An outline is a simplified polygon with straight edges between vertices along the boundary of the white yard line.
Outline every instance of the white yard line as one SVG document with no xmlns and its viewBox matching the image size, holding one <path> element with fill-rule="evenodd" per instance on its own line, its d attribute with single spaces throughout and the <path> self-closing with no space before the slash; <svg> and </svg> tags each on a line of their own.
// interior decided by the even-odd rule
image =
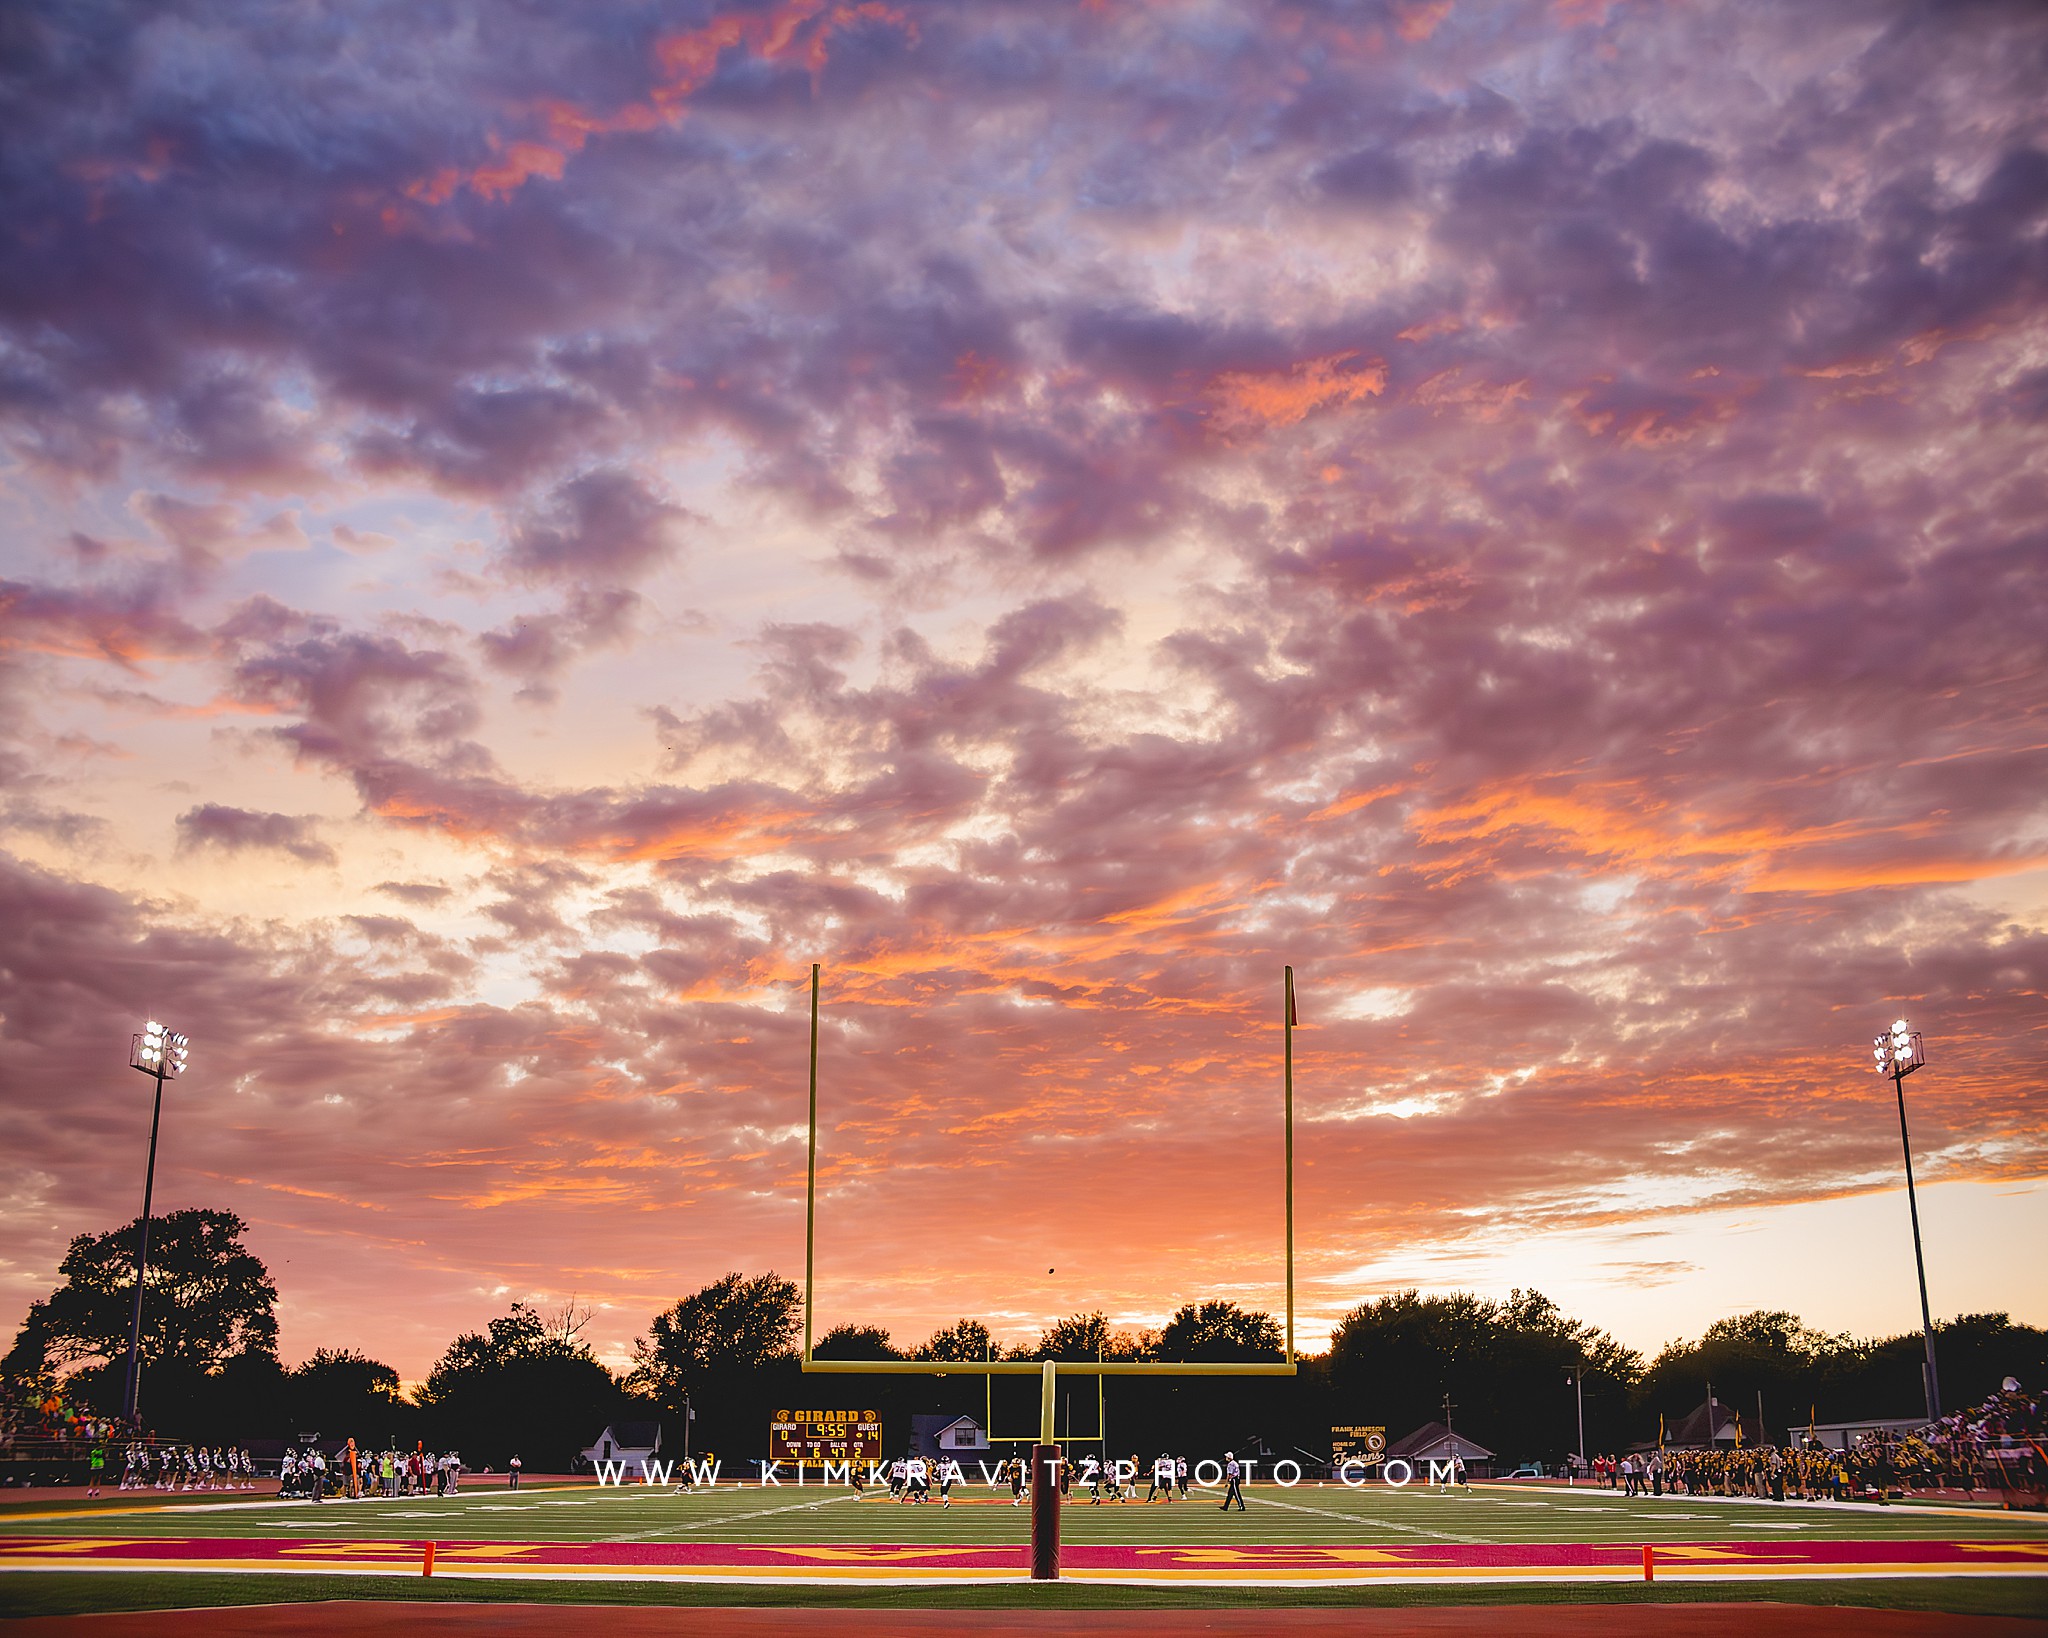
<svg viewBox="0 0 2048 1638">
<path fill-rule="evenodd" d="M 1494 1545 L 1486 1538 L 1450 1533 L 1390 1520 L 1378 1515 L 1357 1515 L 1299 1503 L 1281 1502 L 1262 1496 L 1253 1496 L 1264 1505 L 1339 1519 L 1360 1528 L 1379 1527 L 1441 1540 L 1470 1545 Z M 1224 1494 L 1221 1490 L 1198 1485 L 1209 1494 Z"/>
</svg>

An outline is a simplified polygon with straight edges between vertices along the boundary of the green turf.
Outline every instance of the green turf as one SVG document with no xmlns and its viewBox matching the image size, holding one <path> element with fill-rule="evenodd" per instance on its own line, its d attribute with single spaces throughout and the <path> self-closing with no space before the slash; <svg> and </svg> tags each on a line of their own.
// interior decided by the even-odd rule
<svg viewBox="0 0 2048 1638">
<path fill-rule="evenodd" d="M 1781 1603 L 1856 1610 L 1877 1608 L 2048 1619 L 2048 1581 L 2004 1579 L 1769 1583 L 1768 1587 L 1711 1584 L 1472 1587 L 1419 1586 L 1257 1590 L 1215 1586 L 1183 1590 L 1079 1584 L 906 1587 L 793 1588 L 472 1580 L 448 1581 L 319 1575 L 286 1578 L 202 1573 L 159 1576 L 38 1572 L 0 1576 L 0 1616 L 18 1617 L 336 1600 L 603 1605 L 889 1609 L 1178 1609 L 1574 1605 L 1604 1607 L 1655 1604 Z"/>
<path fill-rule="evenodd" d="M 260 1492 L 135 1492 L 107 1491 L 97 1498 L 87 1498 L 81 1489 L 56 1498 L 0 1500 L 0 1525 L 9 1515 L 67 1509 L 91 1512 L 139 1504 L 166 1506 L 216 1506 L 229 1502 L 260 1503 L 275 1500 L 273 1495 Z"/>
<path fill-rule="evenodd" d="M 0 1575 L 0 1613 L 50 1614 L 331 1598 L 943 1608 L 1048 1607 L 1070 1608 L 1772 1601 L 2048 1617 L 2048 1576 L 1817 1582 L 1306 1587 L 1165 1589 L 1100 1586 L 775 1587 L 449 1578 L 245 1575 L 210 1572 L 16 1572 Z M 860 1501 L 841 1489 L 726 1486 L 688 1496 L 647 1488 L 470 1489 L 455 1497 L 317 1504 L 225 1499 L 159 1508 L 145 1495 L 123 1512 L 90 1505 L 0 1516 L 0 1534 L 140 1538 L 214 1536 L 313 1539 L 715 1542 L 767 1545 L 1009 1545 L 1023 1549 L 1029 1513 L 977 1484 L 955 1508 L 898 1505 L 876 1495 Z M 2048 1541 L 2048 1516 L 1686 1498 L 1635 1499 L 1584 1489 L 1482 1487 L 1471 1492 L 1254 1486 L 1248 1512 L 1221 1514 L 1212 1495 L 1170 1505 L 1068 1505 L 1061 1523 L 1065 1542 L 1146 1545 L 1382 1545 L 1870 1540 Z"/>
<path fill-rule="evenodd" d="M 1590 1543 L 1943 1539 L 2048 1541 L 2048 1515 L 1689 1498 L 1633 1499 L 1593 1490 L 1483 1488 L 1445 1494 L 1419 1486 L 1400 1489 L 1253 1486 L 1248 1512 L 1220 1513 L 1213 1496 L 1168 1504 L 1069 1504 L 1061 1515 L 1064 1541 L 1152 1546 Z M 468 1490 L 456 1497 L 312 1504 L 230 1502 L 110 1515 L 100 1510 L 0 1520 L 7 1534 L 473 1540 L 711 1542 L 765 1545 L 1023 1545 L 1028 1539 L 1028 1512 L 975 1485 L 960 1506 L 901 1505 L 874 1494 L 859 1500 L 843 1489 L 725 1486 L 687 1496 L 636 1486 L 542 1491 Z"/>
</svg>

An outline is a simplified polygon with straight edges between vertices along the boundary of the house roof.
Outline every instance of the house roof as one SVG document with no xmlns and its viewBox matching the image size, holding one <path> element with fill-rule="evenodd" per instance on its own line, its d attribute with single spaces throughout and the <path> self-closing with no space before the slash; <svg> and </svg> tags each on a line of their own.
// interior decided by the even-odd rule
<svg viewBox="0 0 2048 1638">
<path fill-rule="evenodd" d="M 607 1429 L 615 1445 L 628 1448 L 655 1448 L 660 1444 L 661 1431 L 659 1421 L 625 1421 L 612 1424 Z"/>
<path fill-rule="evenodd" d="M 1412 1457 L 1438 1448 L 1454 1449 L 1455 1453 L 1469 1460 L 1490 1459 L 1496 1453 L 1464 1434 L 1456 1433 L 1440 1421 L 1431 1421 L 1387 1447 L 1386 1456 Z"/>
<path fill-rule="evenodd" d="M 1704 1402 L 1673 1424 L 1667 1425 L 1665 1439 L 1668 1444 L 1681 1446 L 1706 1445 L 1724 1441 L 1733 1441 L 1739 1427 L 1745 1442 L 1755 1442 L 1758 1434 L 1754 1424 L 1744 1424 L 1738 1410 L 1717 1398 L 1710 1403 Z"/>
</svg>

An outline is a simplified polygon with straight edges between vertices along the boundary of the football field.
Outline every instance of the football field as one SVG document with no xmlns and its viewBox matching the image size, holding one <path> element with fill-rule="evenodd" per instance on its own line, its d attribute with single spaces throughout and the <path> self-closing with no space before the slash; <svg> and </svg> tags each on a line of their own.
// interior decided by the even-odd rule
<svg viewBox="0 0 2048 1638">
<path fill-rule="evenodd" d="M 654 1486 L 466 1489 L 460 1496 L 383 1501 L 164 1503 L 147 1494 L 111 1505 L 0 1510 L 0 1610 L 30 1613 L 361 1596 L 578 1601 L 961 1603 L 1008 1605 L 1099 1594 L 1108 1602 L 1170 1603 L 1190 1594 L 1242 1603 L 1759 1598 L 2048 1615 L 2048 1517 L 1980 1508 L 1627 1497 L 1589 1489 L 1499 1485 L 1453 1490 L 1254 1485 L 1246 1512 L 1220 1512 L 1213 1492 L 1168 1504 L 1070 1502 L 1062 1511 L 1062 1587 L 1027 1582 L 1028 1510 L 980 1484 L 957 1488 L 951 1508 L 817 1487 L 729 1485 L 682 1495 Z"/>
</svg>

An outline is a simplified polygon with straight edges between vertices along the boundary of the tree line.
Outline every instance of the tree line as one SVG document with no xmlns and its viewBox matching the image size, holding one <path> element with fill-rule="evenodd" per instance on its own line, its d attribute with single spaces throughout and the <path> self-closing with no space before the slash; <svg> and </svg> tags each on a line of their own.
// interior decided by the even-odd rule
<svg viewBox="0 0 2048 1638">
<path fill-rule="evenodd" d="M 321 1435 L 461 1451 L 470 1463 L 500 1465 L 516 1451 L 531 1471 L 559 1470 L 613 1421 L 661 1420 L 666 1453 L 679 1453 L 689 1410 L 691 1446 L 741 1458 L 761 1453 L 775 1411 L 824 1398 L 880 1412 L 891 1451 L 903 1447 L 914 1413 L 989 1415 L 992 1434 L 1036 1433 L 1039 1383 L 1027 1378 L 852 1375 L 805 1379 L 800 1370 L 801 1292 L 776 1274 L 727 1273 L 653 1316 L 625 1372 L 609 1370 L 581 1337 L 589 1315 L 516 1303 L 482 1330 L 456 1336 L 422 1384 L 405 1395 L 396 1370 L 352 1347 L 322 1349 L 294 1368 L 277 1357 L 276 1288 L 233 1213 L 189 1209 L 155 1220 L 143 1313 L 144 1411 L 155 1430 L 200 1443 Z M 1321 1456 L 1333 1425 L 1383 1424 L 1393 1438 L 1438 1419 L 1507 1457 L 1555 1461 L 1577 1447 L 1581 1383 L 1588 1452 L 1626 1449 L 1715 1397 L 1781 1440 L 1810 1422 L 1912 1414 L 1921 1402 L 1918 1334 L 1867 1340 L 1809 1330 L 1792 1314 L 1759 1311 L 1718 1321 L 1697 1340 L 1671 1342 L 1650 1361 L 1531 1290 L 1496 1299 L 1408 1290 L 1360 1303 L 1294 1377 L 1110 1379 L 1099 1409 L 1092 1379 L 1062 1379 L 1061 1431 L 1107 1437 L 1113 1450 L 1226 1446 Z M 989 1358 L 1246 1362 L 1282 1359 L 1283 1333 L 1272 1315 L 1214 1299 L 1185 1304 L 1158 1330 L 1116 1330 L 1101 1312 L 1064 1316 L 1025 1347 L 1001 1348 L 983 1321 L 965 1317 L 906 1347 L 875 1325 L 839 1324 L 815 1341 L 818 1358 L 962 1362 Z M 132 1295 L 132 1255 L 139 1224 L 72 1242 L 52 1295 L 33 1305 L 0 1369 L 14 1404 L 35 1404 L 54 1389 L 104 1415 L 120 1404 Z M 1978 1401 L 2010 1373 L 2033 1385 L 2048 1375 L 2048 1332 L 1982 1313 L 1939 1326 L 1936 1340 L 1949 1405 Z"/>
</svg>

